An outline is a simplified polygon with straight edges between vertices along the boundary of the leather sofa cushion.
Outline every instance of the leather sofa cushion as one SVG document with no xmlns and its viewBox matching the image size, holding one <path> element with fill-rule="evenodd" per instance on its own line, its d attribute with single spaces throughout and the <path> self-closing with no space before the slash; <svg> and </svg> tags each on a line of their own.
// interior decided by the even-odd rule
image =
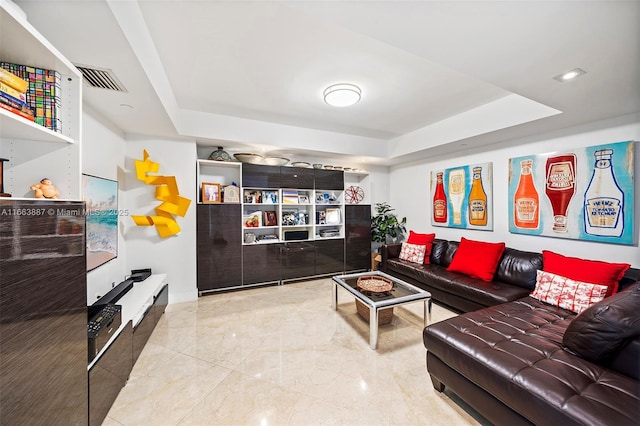
<svg viewBox="0 0 640 426">
<path fill-rule="evenodd" d="M 455 241 L 448 241 L 447 244 L 446 249 L 441 260 L 440 265 L 444 267 L 448 267 L 450 265 L 457 250 L 459 245 L 459 242 Z"/>
<path fill-rule="evenodd" d="M 432 242 L 432 247 L 430 257 L 430 264 L 442 265 L 444 255 L 447 250 L 448 240 L 436 239 Z"/>
<path fill-rule="evenodd" d="M 635 285 L 588 308 L 575 318 L 568 327 L 563 338 L 563 343 L 568 349 L 581 356 L 594 362 L 602 362 L 610 359 L 631 340 L 640 337 L 640 285 Z"/>
<path fill-rule="evenodd" d="M 468 313 L 426 327 L 423 333 L 424 345 L 430 353 L 535 424 L 613 424 L 618 425 L 637 424 L 638 408 L 640 404 L 640 390 L 636 380 L 576 356 L 563 349 L 562 342 L 565 330 L 575 315 L 569 311 L 544 304 L 530 297 Z"/>
<path fill-rule="evenodd" d="M 501 260 L 495 273 L 494 280 L 522 287 L 532 291 L 535 287 L 536 283 L 537 270 L 541 270 L 543 265 L 542 257 L 541 253 L 528 252 L 506 247 Z"/>
<path fill-rule="evenodd" d="M 444 292 L 454 294 L 458 297 L 471 300 L 483 306 L 490 306 L 511 301 L 524 297 L 529 294 L 529 290 L 522 287 L 514 286 L 496 281 L 486 282 L 457 272 L 447 271 L 445 267 L 433 264 L 425 265 L 419 265 L 398 259 L 390 259 L 387 263 L 387 273 L 394 275 L 405 276 L 423 283 L 422 287 L 428 290 L 436 288 Z"/>
</svg>

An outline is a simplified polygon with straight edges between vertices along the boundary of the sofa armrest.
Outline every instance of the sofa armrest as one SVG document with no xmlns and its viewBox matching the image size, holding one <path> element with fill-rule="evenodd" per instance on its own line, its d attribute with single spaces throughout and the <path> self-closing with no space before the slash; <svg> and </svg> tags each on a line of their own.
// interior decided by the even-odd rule
<svg viewBox="0 0 640 426">
<path fill-rule="evenodd" d="M 401 252 L 402 244 L 389 244 L 381 246 L 380 250 L 382 255 L 381 265 L 383 269 L 386 265 L 388 259 L 398 258 Z"/>
</svg>

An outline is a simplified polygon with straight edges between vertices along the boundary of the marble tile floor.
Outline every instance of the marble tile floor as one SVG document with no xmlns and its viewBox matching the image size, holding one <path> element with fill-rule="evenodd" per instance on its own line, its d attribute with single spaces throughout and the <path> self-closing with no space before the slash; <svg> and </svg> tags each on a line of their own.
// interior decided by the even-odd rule
<svg viewBox="0 0 640 426">
<path fill-rule="evenodd" d="M 368 325 L 357 313 L 353 296 L 339 288 L 338 311 L 331 309 L 331 280 L 328 278 L 204 296 L 193 302 L 169 305 L 134 367 L 127 384 L 120 393 L 104 422 L 103 426 L 177 425 L 478 425 L 484 421 L 454 395 L 437 393 L 432 387 L 425 365 L 425 351 L 422 341 L 422 302 L 395 308 L 393 323 L 380 327 L 378 350 L 374 351 L 369 348 Z M 430 321 L 435 322 L 456 315 L 434 304 Z"/>
</svg>

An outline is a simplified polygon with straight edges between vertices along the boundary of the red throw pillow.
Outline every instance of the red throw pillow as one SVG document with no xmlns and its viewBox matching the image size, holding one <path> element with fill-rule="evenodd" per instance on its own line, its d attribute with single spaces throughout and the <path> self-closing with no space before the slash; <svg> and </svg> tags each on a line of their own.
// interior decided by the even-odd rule
<svg viewBox="0 0 640 426">
<path fill-rule="evenodd" d="M 607 296 L 617 293 L 618 288 L 618 283 L 628 269 L 632 265 L 624 263 L 612 263 L 594 260 L 590 260 L 564 256 L 547 250 L 543 250 L 543 271 L 549 272 L 569 278 L 578 281 L 608 286 Z"/>
<path fill-rule="evenodd" d="M 432 248 L 432 244 L 435 238 L 435 233 L 427 234 L 421 234 L 410 230 L 408 239 L 406 243 L 425 246 L 424 264 L 430 264 L 430 255 Z"/>
<path fill-rule="evenodd" d="M 494 275 L 505 248 L 505 242 L 493 243 L 471 240 L 462 237 L 451 263 L 446 270 L 459 272 L 470 276 L 488 282 L 492 281 Z"/>
</svg>

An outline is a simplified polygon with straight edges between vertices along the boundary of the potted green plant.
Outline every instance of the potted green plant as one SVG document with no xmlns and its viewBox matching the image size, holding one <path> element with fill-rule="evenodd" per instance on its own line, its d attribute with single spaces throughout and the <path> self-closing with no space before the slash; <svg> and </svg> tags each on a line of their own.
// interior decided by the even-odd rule
<svg viewBox="0 0 640 426">
<path fill-rule="evenodd" d="M 395 210 L 388 203 L 384 202 L 375 204 L 376 214 L 372 217 L 371 226 L 372 243 L 379 243 L 373 246 L 376 252 L 381 245 L 390 242 L 396 242 L 399 237 L 406 231 L 406 217 L 399 219 L 395 213 Z"/>
</svg>

